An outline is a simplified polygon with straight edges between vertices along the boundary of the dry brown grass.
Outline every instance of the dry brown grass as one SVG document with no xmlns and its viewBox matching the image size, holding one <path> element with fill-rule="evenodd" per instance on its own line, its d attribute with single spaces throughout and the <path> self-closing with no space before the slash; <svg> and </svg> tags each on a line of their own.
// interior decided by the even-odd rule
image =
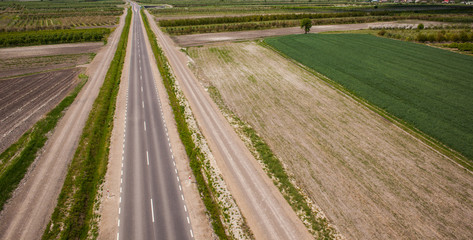
<svg viewBox="0 0 473 240">
<path fill-rule="evenodd" d="M 473 175 L 403 131 L 395 125 L 331 87 L 324 82 L 277 54 L 252 42 L 245 42 L 188 49 L 189 53 L 195 62 L 197 74 L 206 86 L 213 85 L 219 90 L 227 106 L 242 119 L 250 124 L 265 140 L 285 165 L 287 170 L 334 224 L 345 237 L 356 239 L 469 239 L 473 233 Z"/>
</svg>

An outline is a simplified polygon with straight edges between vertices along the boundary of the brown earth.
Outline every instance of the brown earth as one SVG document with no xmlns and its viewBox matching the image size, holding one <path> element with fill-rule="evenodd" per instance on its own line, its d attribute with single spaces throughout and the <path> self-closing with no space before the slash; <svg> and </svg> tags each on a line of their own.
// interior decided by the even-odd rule
<svg viewBox="0 0 473 240">
<path fill-rule="evenodd" d="M 262 30 L 243 31 L 233 32 L 209 33 L 174 36 L 172 38 L 176 44 L 183 47 L 196 46 L 214 43 L 217 42 L 231 41 L 255 39 L 273 36 L 277 36 L 303 33 L 303 30 L 299 27 L 292 27 L 288 28 L 282 28 Z M 397 27 L 416 26 L 417 24 L 422 22 L 425 26 L 440 25 L 445 23 L 411 20 L 403 20 L 405 21 L 383 22 L 353 24 L 327 25 L 321 25 L 313 26 L 309 32 L 314 33 L 333 31 L 340 31 L 357 30 L 384 27 Z"/>
<path fill-rule="evenodd" d="M 293 176 L 296 182 L 322 210 L 343 236 L 349 239 L 471 239 L 473 230 L 473 174 L 445 157 L 390 122 L 280 55 L 253 42 L 225 44 L 189 49 L 189 53 L 196 65 L 196 74 L 205 86 L 214 85 L 220 92 L 224 101 L 235 114 L 248 123 L 261 135 L 284 164 L 289 174 Z"/>
<path fill-rule="evenodd" d="M 38 120 L 60 102 L 77 83 L 76 77 L 82 70 L 79 68 L 76 68 L 44 73 L 21 77 L 4 80 L 0 80 L 0 152 L 2 152 L 14 142 Z"/>
<path fill-rule="evenodd" d="M 86 64 L 87 64 L 93 56 L 89 53 L 85 53 L 83 54 L 62 55 L 50 56 L 29 57 L 21 58 L 16 58 L 4 59 L 0 65 L 0 78 L 8 78 L 10 77 L 28 74 L 48 71 L 54 69 L 64 69 Z"/>
<path fill-rule="evenodd" d="M 65 44 L 9 48 L 0 49 L 0 80 L 0 105 L 0 152 L 2 152 L 15 141 L 38 120 L 60 102 L 75 85 L 77 82 L 77 76 L 80 72 L 84 72 L 85 68 L 99 49 L 103 47 L 103 42 L 97 42 L 93 43 Z"/>
<path fill-rule="evenodd" d="M 90 53 L 96 52 L 100 50 L 104 46 L 103 42 L 92 42 L 88 43 L 84 43 L 62 44 L 49 45 L 31 46 L 24 47 L 4 48 L 0 49 L 0 59 L 22 58 L 29 57 L 47 56 L 71 54 Z"/>
</svg>

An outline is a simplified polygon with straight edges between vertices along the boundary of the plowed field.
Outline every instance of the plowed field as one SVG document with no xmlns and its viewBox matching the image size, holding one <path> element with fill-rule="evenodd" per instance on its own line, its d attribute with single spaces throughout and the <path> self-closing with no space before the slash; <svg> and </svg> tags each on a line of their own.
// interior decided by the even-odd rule
<svg viewBox="0 0 473 240">
<path fill-rule="evenodd" d="M 74 80 L 80 71 L 79 67 L 74 69 L 70 69 L 32 75 L 4 80 L 0 80 L 0 152 L 2 152 L 37 121 L 41 116 L 51 109 L 64 98 L 67 94 L 74 86 L 76 82 Z"/>
</svg>

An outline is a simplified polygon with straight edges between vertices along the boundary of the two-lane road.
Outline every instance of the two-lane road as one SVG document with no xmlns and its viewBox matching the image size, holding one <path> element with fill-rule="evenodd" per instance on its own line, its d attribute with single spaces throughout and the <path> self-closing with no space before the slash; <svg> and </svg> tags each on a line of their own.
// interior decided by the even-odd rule
<svg viewBox="0 0 473 240">
<path fill-rule="evenodd" d="M 127 94 L 127 105 L 124 136 L 120 195 L 119 214 L 117 239 L 192 239 L 193 235 L 180 181 L 175 164 L 168 136 L 166 125 L 164 121 L 156 87 L 148 57 L 145 41 L 149 41 L 143 31 L 143 25 L 138 6 L 133 4 L 133 23 L 131 62 L 129 80 L 129 86 Z"/>
</svg>

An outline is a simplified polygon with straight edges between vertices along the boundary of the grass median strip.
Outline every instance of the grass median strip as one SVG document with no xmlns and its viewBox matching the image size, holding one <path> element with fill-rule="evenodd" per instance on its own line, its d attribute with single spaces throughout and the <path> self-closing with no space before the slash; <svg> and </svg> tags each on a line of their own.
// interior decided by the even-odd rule
<svg viewBox="0 0 473 240">
<path fill-rule="evenodd" d="M 87 76 L 83 75 L 78 76 L 82 80 L 69 95 L 65 98 L 52 110 L 46 115 L 46 117 L 40 120 L 15 143 L 5 150 L 0 156 L 0 210 L 2 210 L 4 205 L 25 175 L 32 162 L 36 159 L 38 151 L 43 147 L 48 138 L 48 133 L 52 131 L 55 127 L 60 118 L 64 115 L 65 110 L 70 106 L 81 89 L 87 80 Z"/>
<path fill-rule="evenodd" d="M 228 239 L 228 237 L 221 221 L 221 211 L 213 196 L 211 186 L 206 181 L 202 169 L 202 161 L 203 155 L 200 149 L 195 144 L 192 139 L 192 133 L 190 130 L 185 118 L 184 107 L 180 105 L 180 103 L 175 93 L 175 80 L 171 72 L 167 59 L 162 50 L 157 44 L 155 35 L 150 28 L 148 20 L 142 11 L 142 16 L 150 43 L 161 75 L 171 104 L 180 138 L 184 146 L 190 161 L 190 167 L 191 167 L 196 180 L 198 189 L 200 193 L 207 211 L 210 216 L 212 225 L 215 233 L 220 239 Z"/>
<path fill-rule="evenodd" d="M 42 238 L 45 239 L 75 239 L 96 238 L 98 234 L 92 220 L 94 217 L 94 206 L 99 187 L 105 176 L 108 159 L 111 132 L 113 127 L 113 119 L 115 108 L 115 104 L 125 56 L 131 20 L 131 9 L 128 9 L 124 28 L 122 33 L 113 59 L 102 86 L 91 110 L 80 140 L 79 145 L 72 161 L 55 210 L 47 227 Z"/>
</svg>

